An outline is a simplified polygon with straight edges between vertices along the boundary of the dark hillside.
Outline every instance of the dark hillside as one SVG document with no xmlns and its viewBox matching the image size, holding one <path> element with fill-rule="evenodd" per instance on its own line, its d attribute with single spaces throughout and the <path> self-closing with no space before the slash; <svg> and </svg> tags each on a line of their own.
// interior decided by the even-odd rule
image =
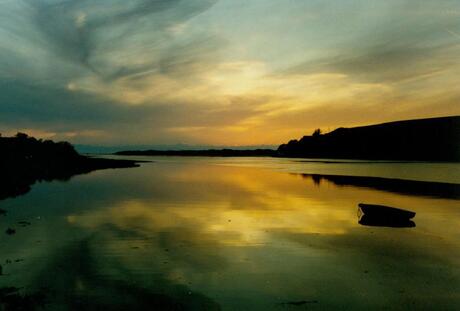
<svg viewBox="0 0 460 311">
<path fill-rule="evenodd" d="M 288 143 L 281 145 L 278 149 L 278 156 L 287 157 L 331 158 L 354 159 L 391 160 L 424 161 L 460 161 L 460 116 L 400 121 L 352 128 L 339 128 L 327 134 L 319 134 L 318 132 L 311 136 L 305 136 L 299 140 L 292 140 Z"/>
<path fill-rule="evenodd" d="M 34 182 L 42 180 L 51 180 L 55 179 L 66 180 L 76 174 L 86 173 L 98 169 L 130 167 L 138 166 L 134 161 L 122 160 L 115 160 L 92 158 L 78 154 L 70 143 L 66 142 L 54 142 L 50 140 L 38 140 L 25 134 L 19 133 L 14 137 L 0 137 L 0 200 L 12 196 L 16 196 L 26 193 Z"/>
</svg>

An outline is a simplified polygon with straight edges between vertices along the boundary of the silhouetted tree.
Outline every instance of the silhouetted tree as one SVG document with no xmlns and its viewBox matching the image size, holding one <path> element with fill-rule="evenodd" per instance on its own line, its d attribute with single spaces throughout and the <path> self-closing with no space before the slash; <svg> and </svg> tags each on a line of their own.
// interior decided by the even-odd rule
<svg viewBox="0 0 460 311">
<path fill-rule="evenodd" d="M 50 180 L 54 179 L 67 180 L 73 175 L 85 173 L 99 169 L 112 168 L 131 167 L 138 166 L 135 162 L 128 160 L 116 160 L 87 157 L 79 154 L 69 142 L 54 142 L 51 140 L 38 140 L 24 133 L 18 133 L 13 137 L 0 137 L 0 200 L 7 197 L 19 195 L 25 193 L 30 190 L 30 186 L 37 180 Z"/>
<path fill-rule="evenodd" d="M 16 135 L 16 138 L 21 139 L 27 139 L 28 137 L 28 135 L 24 133 L 20 132 L 19 131 Z"/>
<path fill-rule="evenodd" d="M 321 128 L 320 130 L 319 128 L 315 130 L 312 135 L 313 137 L 317 137 L 321 135 Z"/>
</svg>

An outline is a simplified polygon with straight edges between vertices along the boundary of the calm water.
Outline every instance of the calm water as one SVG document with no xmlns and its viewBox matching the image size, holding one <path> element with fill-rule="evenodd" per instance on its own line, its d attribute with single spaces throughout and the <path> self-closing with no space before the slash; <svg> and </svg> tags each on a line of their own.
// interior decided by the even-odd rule
<svg viewBox="0 0 460 311">
<path fill-rule="evenodd" d="M 304 162 L 281 159 L 257 158 L 158 158 L 137 168 L 99 171 L 74 177 L 68 182 L 38 183 L 27 195 L 0 201 L 0 208 L 8 211 L 8 216 L 0 216 L 0 263 L 3 267 L 0 285 L 20 287 L 23 293 L 45 292 L 48 310 L 126 310 L 128 305 L 133 310 L 426 310 L 458 310 L 460 303 L 460 206 L 457 194 L 450 195 L 425 193 L 386 186 L 377 186 L 369 180 L 338 182 L 332 178 L 299 174 L 313 174 L 366 176 L 460 183 L 459 164 L 347 163 Z M 415 228 L 370 227 L 358 224 L 357 205 L 361 202 L 383 204 L 416 211 Z M 16 229 L 16 234 L 10 236 L 3 233 L 9 227 Z M 29 221 L 31 225 L 20 226 L 19 221 Z"/>
</svg>

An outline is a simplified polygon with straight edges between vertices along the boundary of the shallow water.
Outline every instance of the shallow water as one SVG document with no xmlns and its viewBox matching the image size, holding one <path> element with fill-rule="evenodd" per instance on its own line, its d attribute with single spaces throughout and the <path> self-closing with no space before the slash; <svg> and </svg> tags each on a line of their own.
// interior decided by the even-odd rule
<svg viewBox="0 0 460 311">
<path fill-rule="evenodd" d="M 0 201 L 0 208 L 8 211 L 7 216 L 0 216 L 0 263 L 3 267 L 0 287 L 11 286 L 21 288 L 22 293 L 44 292 L 47 310 L 92 310 L 100 308 L 112 310 L 187 310 L 457 310 L 460 300 L 460 208 L 458 193 L 413 191 L 421 185 L 402 184 L 407 191 L 391 187 L 392 180 L 380 180 L 377 184 L 371 179 L 335 179 L 329 175 L 367 176 L 458 183 L 459 164 L 401 163 L 345 163 L 303 162 L 284 159 L 258 158 L 171 158 L 153 157 L 154 163 L 144 163 L 138 168 L 98 171 L 74 177 L 68 182 L 37 183 L 27 195 Z M 414 228 L 371 227 L 358 224 L 357 204 L 362 202 L 381 204 L 412 210 L 417 213 Z M 2 234 L 9 227 L 16 229 L 15 235 Z M 29 221 L 31 225 L 20 226 L 19 221 Z"/>
</svg>

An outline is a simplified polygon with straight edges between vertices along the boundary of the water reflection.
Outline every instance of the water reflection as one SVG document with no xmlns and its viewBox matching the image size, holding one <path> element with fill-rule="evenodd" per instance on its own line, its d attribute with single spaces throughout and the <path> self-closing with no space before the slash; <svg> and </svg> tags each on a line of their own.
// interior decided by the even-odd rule
<svg viewBox="0 0 460 311">
<path fill-rule="evenodd" d="M 301 174 L 306 178 L 311 178 L 316 185 L 320 185 L 322 180 L 326 180 L 331 182 L 338 186 L 350 186 L 374 189 L 402 194 L 410 195 L 434 197 L 454 199 L 460 199 L 460 184 L 440 182 L 417 181 L 389 178 L 373 177 L 351 176 L 330 175 L 308 174 Z"/>
<path fill-rule="evenodd" d="M 99 251 L 97 237 L 93 235 L 77 243 L 72 244 L 53 256 L 49 263 L 36 278 L 37 283 L 46 284 L 52 291 L 54 305 L 60 305 L 72 310 L 211 310 L 220 310 L 219 305 L 209 298 L 198 292 L 191 289 L 185 284 L 181 285 L 168 279 L 162 274 L 146 274 L 134 269 L 127 269 L 125 263 L 113 257 L 105 257 L 103 263 L 98 257 Z M 158 258 L 152 257 L 150 259 L 154 266 Z"/>
<path fill-rule="evenodd" d="M 2 209 L 8 211 L 8 216 L 0 218 L 0 227 L 6 227 L 21 221 L 30 221 L 32 226 L 18 227 L 15 236 L 0 235 L 0 260 L 24 258 L 23 262 L 3 265 L 7 277 L 0 276 L 0 286 L 15 286 L 33 292 L 45 286 L 50 296 L 47 309 L 96 309 L 121 310 L 129 307 L 171 310 L 274 310 L 297 307 L 289 302 L 316 301 L 300 306 L 315 309 L 339 309 L 346 305 L 348 309 L 363 310 L 390 308 L 394 310 L 419 309 L 452 309 L 459 304 L 460 267 L 457 259 L 460 254 L 460 212 L 457 201 L 451 197 L 415 195 L 411 192 L 398 192 L 348 183 L 339 185 L 336 180 L 325 177 L 308 177 L 269 170 L 228 165 L 212 165 L 185 159 L 185 161 L 148 163 L 137 169 L 102 171 L 78 177 L 66 184 L 54 183 L 36 185 L 28 195 L 0 203 Z M 386 205 L 406 207 L 417 212 L 417 227 L 399 229 L 362 226 L 356 222 L 356 207 L 359 202 L 375 202 Z"/>
<path fill-rule="evenodd" d="M 383 227 L 406 228 L 412 228 L 416 226 L 415 222 L 409 219 L 399 218 L 382 218 L 371 215 L 368 215 L 364 214 L 360 216 L 359 215 L 358 223 L 362 225 L 368 226 Z"/>
</svg>

